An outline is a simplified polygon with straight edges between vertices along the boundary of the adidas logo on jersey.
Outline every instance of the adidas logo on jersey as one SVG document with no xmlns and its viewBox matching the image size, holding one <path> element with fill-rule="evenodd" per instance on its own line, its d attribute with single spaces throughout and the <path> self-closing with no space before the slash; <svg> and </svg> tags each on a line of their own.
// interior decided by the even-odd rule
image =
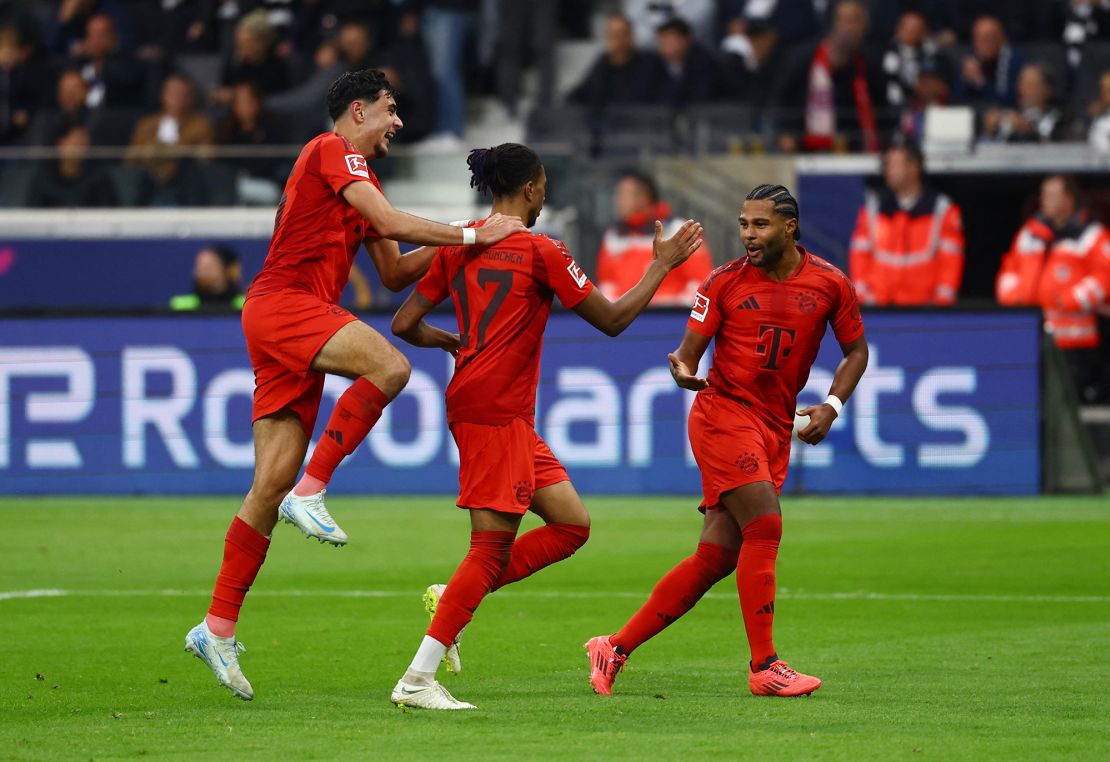
<svg viewBox="0 0 1110 762">
<path fill-rule="evenodd" d="M 757 300 L 754 296 L 749 297 L 741 303 L 738 309 L 745 310 L 751 309 L 754 310 L 760 310 L 761 308 Z"/>
</svg>

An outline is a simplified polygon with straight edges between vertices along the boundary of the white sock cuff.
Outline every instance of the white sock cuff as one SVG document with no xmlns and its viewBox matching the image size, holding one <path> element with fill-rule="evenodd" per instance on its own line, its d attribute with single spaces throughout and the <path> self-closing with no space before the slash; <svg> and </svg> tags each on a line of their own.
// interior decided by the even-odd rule
<svg viewBox="0 0 1110 762">
<path fill-rule="evenodd" d="M 409 668 L 415 671 L 435 674 L 448 647 L 430 636 L 426 634 Z"/>
</svg>

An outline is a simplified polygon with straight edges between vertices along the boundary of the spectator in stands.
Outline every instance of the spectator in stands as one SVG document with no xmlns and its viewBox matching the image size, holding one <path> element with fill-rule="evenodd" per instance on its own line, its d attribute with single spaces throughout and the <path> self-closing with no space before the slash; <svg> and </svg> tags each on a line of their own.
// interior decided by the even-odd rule
<svg viewBox="0 0 1110 762">
<path fill-rule="evenodd" d="M 676 17 L 661 25 L 657 32 L 657 49 L 662 65 L 655 98 L 657 102 L 678 109 L 690 104 L 711 101 L 718 97 L 721 89 L 721 75 L 717 63 L 709 52 L 693 38 L 690 26 L 685 20 Z"/>
<path fill-rule="evenodd" d="M 783 78 L 778 102 L 785 110 L 779 142 L 780 149 L 787 152 L 799 150 L 820 151 L 851 149 L 878 152 L 880 145 L 880 110 L 886 105 L 878 66 L 863 50 L 868 28 L 868 11 L 860 0 L 842 0 L 835 7 L 831 30 L 812 54 L 797 58 Z"/>
<path fill-rule="evenodd" d="M 247 81 L 254 83 L 263 94 L 268 96 L 288 89 L 292 84 L 287 63 L 276 54 L 277 35 L 267 16 L 265 9 L 260 8 L 243 16 L 235 26 L 233 55 L 226 61 L 221 77 L 221 86 L 210 93 L 211 102 L 222 105 L 228 105 L 232 98 L 232 86 L 240 82 Z"/>
<path fill-rule="evenodd" d="M 551 106 L 555 89 L 556 71 L 555 52 L 559 34 L 552 31 L 558 29 L 560 0 L 531 0 L 527 3 L 516 0 L 498 0 L 496 8 L 499 26 L 495 72 L 497 91 L 501 104 L 511 119 L 516 117 L 526 68 L 531 68 L 535 75 L 535 84 L 532 101 L 535 106 L 546 108 Z"/>
<path fill-rule="evenodd" d="M 956 299 L 963 276 L 965 243 L 960 208 L 947 197 L 929 188 L 924 183 L 922 154 L 916 145 L 909 143 L 888 148 L 883 157 L 884 187 L 877 192 L 868 192 L 864 205 L 860 210 L 850 244 L 849 271 L 859 297 L 863 304 L 920 306 L 931 305 L 951 305 Z"/>
<path fill-rule="evenodd" d="M 909 105 L 916 92 L 918 75 L 923 60 L 937 55 L 937 47 L 930 37 L 930 30 L 926 18 L 922 12 L 914 10 L 902 14 L 897 23 L 894 37 L 883 56 L 882 66 L 886 81 L 886 100 L 892 107 L 901 107 Z"/>
<path fill-rule="evenodd" d="M 720 44 L 722 81 L 722 97 L 737 101 L 750 102 L 756 101 L 761 88 L 758 83 L 769 74 L 767 67 L 779 49 L 780 35 L 772 15 L 773 7 L 768 9 L 766 3 L 758 4 L 763 14 L 755 16 L 751 9 L 752 3 L 747 3 L 745 7 L 726 23 L 725 35 Z"/>
<path fill-rule="evenodd" d="M 924 138 L 924 125 L 925 115 L 929 107 L 948 105 L 953 75 L 951 63 L 943 53 L 924 57 L 919 63 L 917 77 L 911 99 L 900 115 L 897 142 L 910 142 L 920 144 Z"/>
<path fill-rule="evenodd" d="M 19 30 L 13 26 L 0 27 L 0 145 L 18 141 L 23 137 L 39 104 L 42 84 L 34 69 L 27 65 L 31 47 L 22 40 Z"/>
<path fill-rule="evenodd" d="M 1088 136 L 1089 143 L 1100 152 L 1110 153 L 1110 71 L 1103 71 L 1099 79 L 1099 97 L 1088 106 L 1088 115 L 1091 121 Z"/>
<path fill-rule="evenodd" d="M 175 74 L 168 77 L 163 85 L 161 99 L 161 111 L 142 118 L 135 127 L 127 157 L 128 162 L 142 167 L 145 171 L 145 190 L 151 204 L 178 206 L 202 201 L 202 183 L 192 161 L 180 158 L 180 148 L 190 146 L 199 147 L 212 145 L 214 137 L 213 125 L 207 117 L 194 111 L 195 91 L 193 83 L 182 75 Z"/>
<path fill-rule="evenodd" d="M 71 125 L 53 141 L 59 152 L 58 159 L 50 162 L 40 162 L 29 186 L 26 205 L 30 207 L 56 208 L 67 207 L 105 207 L 117 205 L 118 201 L 114 184 L 104 168 L 95 162 L 88 161 L 87 157 L 90 141 L 89 130 L 84 125 Z"/>
<path fill-rule="evenodd" d="M 989 16 L 1003 21 L 1009 38 L 1018 42 L 1042 40 L 1050 41 L 1059 31 L 1059 18 L 1058 13 L 1061 0 L 1023 0 L 1019 2 L 1012 0 L 953 0 L 949 5 L 955 16 L 955 29 L 960 41 L 974 40 L 976 25 L 982 17 Z"/>
<path fill-rule="evenodd" d="M 224 146 L 247 147 L 258 147 L 281 144 L 285 141 L 281 126 L 264 107 L 261 94 L 254 82 L 240 82 L 232 88 L 232 99 L 228 113 L 218 131 L 217 143 Z M 279 181 L 284 181 L 284 170 L 289 168 L 273 157 L 244 157 L 224 158 L 223 163 L 234 169 L 241 184 L 248 178 L 254 181 L 252 187 L 264 186 L 267 203 L 273 203 L 280 195 Z M 242 200 L 245 193 L 239 192 L 239 196 Z"/>
<path fill-rule="evenodd" d="M 692 35 L 703 47 L 715 48 L 719 40 L 716 28 L 716 2 L 712 0 L 623 0 L 622 14 L 632 21 L 635 44 L 638 48 L 649 49 L 657 44 L 657 33 L 660 27 L 673 20 L 683 20 Z"/>
<path fill-rule="evenodd" d="M 805 0 L 798 2 L 786 0 L 718 0 L 718 17 L 726 39 L 736 34 L 747 35 L 753 27 L 772 31 L 778 43 L 788 46 L 808 41 L 818 36 L 821 30 L 817 11 L 819 6 L 828 5 L 824 0 Z"/>
<path fill-rule="evenodd" d="M 115 31 L 126 30 L 127 34 L 123 35 L 129 44 L 132 40 L 128 11 L 115 0 L 61 0 L 57 5 L 58 10 L 49 32 L 49 47 L 52 53 L 63 57 L 78 58 L 84 55 L 83 47 L 87 40 L 87 25 L 92 18 L 98 15 L 105 15 L 111 19 Z"/>
<path fill-rule="evenodd" d="M 646 103 L 655 99 L 654 85 L 661 77 L 660 59 L 652 53 L 636 49 L 633 43 L 632 26 L 627 17 L 619 15 L 611 15 L 605 19 L 604 36 L 605 52 L 600 55 L 584 78 L 568 95 L 568 101 L 594 109 L 602 109 L 611 104 Z"/>
<path fill-rule="evenodd" d="M 1054 103 L 1054 89 L 1049 72 L 1043 64 L 1034 62 L 1025 65 L 1021 70 L 1018 83 L 1018 103 L 1016 109 L 992 108 L 985 110 L 982 119 L 982 136 L 987 140 L 999 142 L 1045 142 L 1061 140 L 1069 136 L 1068 125 L 1062 110 Z"/>
<path fill-rule="evenodd" d="M 1039 211 L 1020 228 L 1003 260 L 996 281 L 996 297 L 1002 305 L 1042 307 L 1046 328 L 1067 359 L 1082 400 L 1091 402 L 1105 395 L 1107 380 L 1100 373 L 1098 310 L 1110 304 L 1110 234 L 1084 207 L 1077 181 L 1072 176 L 1052 175 L 1041 184 Z"/>
<path fill-rule="evenodd" d="M 91 16 L 87 23 L 85 36 L 78 48 L 77 62 L 88 87 L 86 103 L 90 109 L 140 107 L 143 102 L 146 70 L 131 57 L 120 50 L 119 38 L 113 18 L 104 14 Z"/>
<path fill-rule="evenodd" d="M 972 51 L 962 62 L 961 75 L 956 84 L 954 98 L 958 102 L 980 107 L 993 106 L 1011 108 L 1016 105 L 1018 76 L 1025 63 L 1024 57 L 1009 44 L 1005 30 L 998 18 L 991 16 L 982 16 L 975 21 L 972 30 Z"/>
<path fill-rule="evenodd" d="M 232 309 L 241 311 L 246 298 L 241 292 L 241 267 L 237 252 L 232 248 L 221 245 L 210 245 L 199 250 L 194 261 L 193 278 L 194 283 L 192 292 L 172 297 L 170 301 L 170 308 L 177 311 L 187 311 L 210 310 L 219 311 Z"/>
<path fill-rule="evenodd" d="M 938 48 L 945 48 L 956 44 L 958 39 L 955 29 L 957 18 L 953 0 L 882 0 L 869 3 L 870 19 L 870 38 L 874 43 L 885 44 L 899 36 L 899 25 L 906 15 L 911 13 L 918 14 L 930 31 L 930 38 Z"/>
<path fill-rule="evenodd" d="M 1075 83 L 1084 60 L 1085 46 L 1095 40 L 1104 41 L 1110 38 L 1110 0 L 1071 0 L 1066 5 L 1064 25 L 1062 39 L 1065 46 L 1068 71 L 1068 80 L 1066 89 L 1070 91 Z"/>
<path fill-rule="evenodd" d="M 433 151 L 452 151 L 461 149 L 464 126 L 466 89 L 463 77 L 466 51 L 465 44 L 477 25 L 479 2 L 475 0 L 423 0 L 423 35 L 430 59 L 432 75 L 437 85 L 437 116 L 434 134 L 418 145 L 423 149 Z"/>
<path fill-rule="evenodd" d="M 62 71 L 58 78 L 55 89 L 56 109 L 47 117 L 42 137 L 46 138 L 64 133 L 74 126 L 90 126 L 90 112 L 87 105 L 88 86 L 79 70 L 71 68 Z"/>
<path fill-rule="evenodd" d="M 435 130 L 436 118 L 436 100 L 435 85 L 423 40 L 420 35 L 420 23 L 401 23 L 389 47 L 382 50 L 372 50 L 366 57 L 362 65 L 348 54 L 342 54 L 348 71 L 370 67 L 381 69 L 393 89 L 398 111 L 404 117 L 405 129 L 398 133 L 395 142 L 410 143 L 422 140 L 427 137 Z"/>
<path fill-rule="evenodd" d="M 614 301 L 633 287 L 651 261 L 656 219 L 664 224 L 664 236 L 671 236 L 684 221 L 674 218 L 667 203 L 661 201 L 653 178 L 631 170 L 621 177 L 615 188 L 614 203 L 617 220 L 606 229 L 597 260 L 597 283 L 607 298 Z M 654 306 L 691 306 L 696 290 L 713 269 L 712 258 L 707 246 L 703 244 L 687 261 L 668 275 L 651 301 Z"/>
<path fill-rule="evenodd" d="M 335 36 L 334 45 L 337 54 L 346 71 L 354 71 L 369 67 L 372 63 L 371 55 L 374 49 L 374 41 L 370 29 L 366 24 L 355 21 L 347 21 L 340 25 Z"/>
</svg>

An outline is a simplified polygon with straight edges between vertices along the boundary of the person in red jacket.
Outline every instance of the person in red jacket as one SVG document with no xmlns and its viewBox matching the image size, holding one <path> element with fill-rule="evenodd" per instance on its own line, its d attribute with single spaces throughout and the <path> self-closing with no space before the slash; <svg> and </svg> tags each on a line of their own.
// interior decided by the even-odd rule
<svg viewBox="0 0 1110 762">
<path fill-rule="evenodd" d="M 862 303 L 872 305 L 950 305 L 955 301 L 962 280 L 965 243 L 960 209 L 950 198 L 927 187 L 923 180 L 923 157 L 917 145 L 909 143 L 888 148 L 883 158 L 884 189 L 876 193 L 870 191 L 860 211 L 850 245 L 849 260 L 850 275 Z"/>
<path fill-rule="evenodd" d="M 1105 383 L 1100 372 L 1098 313 L 1110 307 L 1110 234 L 1082 205 L 1079 185 L 1073 176 L 1053 175 L 1042 181 L 1039 211 L 1028 219 L 1015 235 L 1009 251 L 1005 253 L 996 281 L 996 297 L 1001 304 L 1015 306 L 1040 306 L 1044 311 L 1045 327 L 1067 359 L 1082 400 L 1091 402 L 1098 398 Z"/>
<path fill-rule="evenodd" d="M 607 299 L 616 300 L 634 287 L 652 259 L 655 219 L 663 222 L 665 236 L 673 236 L 685 221 L 673 218 L 669 204 L 660 201 L 655 183 L 649 176 L 636 172 L 627 172 L 618 180 L 613 203 L 619 220 L 606 229 L 597 258 L 597 284 Z M 713 269 L 712 257 L 705 243 L 683 264 L 669 273 L 651 301 L 651 306 L 690 306 L 697 288 Z"/>
</svg>

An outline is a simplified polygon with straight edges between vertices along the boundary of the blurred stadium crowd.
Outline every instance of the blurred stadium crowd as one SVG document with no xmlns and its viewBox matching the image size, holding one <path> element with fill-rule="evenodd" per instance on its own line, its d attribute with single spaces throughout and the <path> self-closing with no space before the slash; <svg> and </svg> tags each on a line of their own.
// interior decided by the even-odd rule
<svg viewBox="0 0 1110 762">
<path fill-rule="evenodd" d="M 975 109 L 978 140 L 1001 142 L 1087 141 L 1110 152 L 1110 3 L 1105 0 L 842 0 L 630 0 L 592 3 L 587 0 L 95 0 L 0 0 L 0 146 L 57 146 L 70 161 L 41 172 L 22 203 L 35 206 L 136 204 L 191 205 L 269 201 L 290 164 L 256 148 L 299 143 L 328 127 L 320 106 L 327 85 L 344 69 L 382 67 L 397 87 L 406 126 L 397 139 L 426 151 L 460 149 L 467 124 L 467 95 L 494 97 L 506 122 L 526 117 L 529 139 L 589 140 L 594 153 L 620 151 L 622 130 L 635 148 L 679 149 L 659 121 L 687 111 L 709 124 L 728 125 L 730 146 L 769 152 L 874 151 L 896 139 L 920 140 L 926 107 L 939 104 L 967 104 Z M 130 146 L 125 162 L 141 169 L 139 186 L 118 197 L 95 169 L 78 167 L 89 146 Z M 604 51 L 571 87 L 560 87 L 558 42 L 595 37 Z M 206 183 L 186 158 L 207 146 L 225 146 L 220 164 L 233 175 L 256 183 L 226 183 L 226 174 Z"/>
</svg>

